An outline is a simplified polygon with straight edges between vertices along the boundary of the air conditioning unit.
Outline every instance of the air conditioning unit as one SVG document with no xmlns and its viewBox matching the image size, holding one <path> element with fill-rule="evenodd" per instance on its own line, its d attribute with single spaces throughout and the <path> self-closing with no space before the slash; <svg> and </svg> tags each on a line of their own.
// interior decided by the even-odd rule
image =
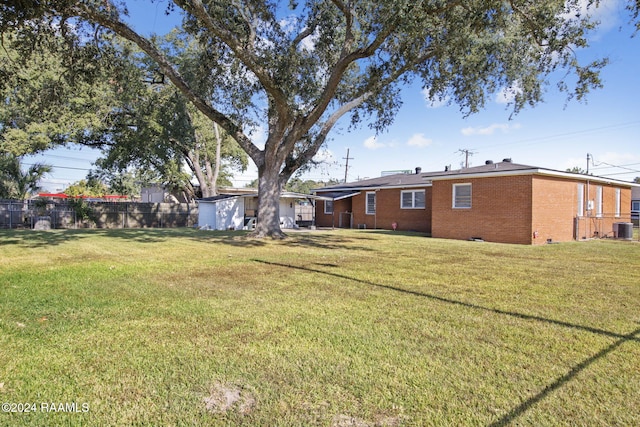
<svg viewBox="0 0 640 427">
<path fill-rule="evenodd" d="M 614 237 L 620 239 L 629 240 L 633 240 L 633 223 L 622 222 L 618 222 L 613 224 Z"/>
</svg>

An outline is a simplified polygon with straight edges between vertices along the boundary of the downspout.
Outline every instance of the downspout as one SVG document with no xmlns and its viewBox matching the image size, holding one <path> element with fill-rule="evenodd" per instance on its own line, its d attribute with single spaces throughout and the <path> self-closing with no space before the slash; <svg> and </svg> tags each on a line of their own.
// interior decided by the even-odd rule
<svg viewBox="0 0 640 427">
<path fill-rule="evenodd" d="M 591 232 L 591 210 L 589 209 L 590 199 L 590 181 L 591 180 L 587 179 L 586 192 L 586 206 L 587 210 L 586 214 L 585 237 L 590 240 Z"/>
<path fill-rule="evenodd" d="M 336 229 L 335 228 L 335 198 L 336 197 L 332 198 L 332 230 Z"/>
<path fill-rule="evenodd" d="M 375 197 L 374 201 L 375 203 L 374 210 L 374 230 L 377 229 L 377 205 L 378 193 L 379 189 L 376 189 L 374 195 L 375 193 Z"/>
<path fill-rule="evenodd" d="M 311 204 L 313 208 L 312 211 L 312 226 L 315 227 L 316 225 L 316 204 L 314 199 L 310 197 L 307 197 L 307 199 Z"/>
</svg>

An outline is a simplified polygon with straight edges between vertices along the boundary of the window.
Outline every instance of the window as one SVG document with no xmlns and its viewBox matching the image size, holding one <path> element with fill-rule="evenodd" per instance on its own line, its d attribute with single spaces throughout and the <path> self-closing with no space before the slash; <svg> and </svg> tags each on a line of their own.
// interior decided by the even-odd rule
<svg viewBox="0 0 640 427">
<path fill-rule="evenodd" d="M 640 201 L 632 201 L 632 205 L 631 210 L 634 211 L 640 211 Z"/>
<path fill-rule="evenodd" d="M 376 193 L 374 192 L 367 192 L 366 195 L 366 214 L 371 215 L 375 214 L 376 210 Z"/>
<path fill-rule="evenodd" d="M 615 217 L 620 217 L 621 213 L 621 189 L 616 187 L 615 192 Z"/>
<path fill-rule="evenodd" d="M 598 217 L 602 217 L 603 213 L 603 187 L 601 186 L 597 186 L 596 189 L 596 216 Z"/>
<path fill-rule="evenodd" d="M 416 191 L 401 191 L 401 209 L 416 209 L 425 208 L 425 190 L 418 190 Z"/>
<path fill-rule="evenodd" d="M 325 200 L 324 203 L 324 213 L 327 214 L 332 214 L 333 212 L 334 207 L 333 206 L 333 201 Z"/>
<path fill-rule="evenodd" d="M 580 217 L 584 216 L 584 184 L 577 184 L 577 216 Z"/>
<path fill-rule="evenodd" d="M 471 184 L 453 184 L 453 208 L 471 208 L 472 204 L 472 193 Z"/>
</svg>

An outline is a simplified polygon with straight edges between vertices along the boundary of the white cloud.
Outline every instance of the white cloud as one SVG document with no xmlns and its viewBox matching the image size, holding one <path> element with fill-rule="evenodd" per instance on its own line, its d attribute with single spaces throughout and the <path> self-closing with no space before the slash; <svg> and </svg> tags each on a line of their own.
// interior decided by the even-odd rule
<svg viewBox="0 0 640 427">
<path fill-rule="evenodd" d="M 423 133 L 419 133 L 411 136 L 407 142 L 407 145 L 417 147 L 425 147 L 430 145 L 434 142 L 432 140 L 425 137 Z"/>
<path fill-rule="evenodd" d="M 322 149 L 317 152 L 313 158 L 313 161 L 318 162 L 329 163 L 335 161 L 335 156 L 333 152 L 331 150 L 327 149 Z"/>
<path fill-rule="evenodd" d="M 493 135 L 497 131 L 501 131 L 503 134 L 508 133 L 513 130 L 516 130 L 520 128 L 520 124 L 515 123 L 513 124 L 493 124 L 487 127 L 469 127 L 461 129 L 461 133 L 466 136 L 481 135 Z"/>
<path fill-rule="evenodd" d="M 439 108 L 445 106 L 449 103 L 450 99 L 449 97 L 445 97 L 442 99 L 440 99 L 436 96 L 432 98 L 431 89 L 426 87 L 425 89 L 421 90 L 428 108 Z"/>
<path fill-rule="evenodd" d="M 385 147 L 387 145 L 386 144 L 379 142 L 377 138 L 374 136 L 372 136 L 368 138 L 363 142 L 364 147 L 369 149 L 374 150 Z"/>
<path fill-rule="evenodd" d="M 600 32 L 605 32 L 615 27 L 619 22 L 620 11 L 623 6 L 619 0 L 611 0 L 599 2 L 597 5 L 588 0 L 579 0 L 569 12 L 561 15 L 564 19 L 570 20 L 575 19 L 577 15 L 581 18 L 588 16 L 594 21 L 598 21 L 600 24 L 598 30 Z"/>
<path fill-rule="evenodd" d="M 314 33 L 307 37 L 302 40 L 300 44 L 300 48 L 302 51 L 313 52 L 315 51 L 315 46 L 320 36 L 317 29 Z"/>
<path fill-rule="evenodd" d="M 496 94 L 495 101 L 499 104 L 508 104 L 514 102 L 516 95 L 517 95 L 522 93 L 522 89 L 516 81 L 512 86 L 503 88 Z"/>
<path fill-rule="evenodd" d="M 278 23 L 280 25 L 280 29 L 286 33 L 289 34 L 293 33 L 294 30 L 295 32 L 296 27 L 299 22 L 299 18 L 297 16 L 293 15 L 289 15 L 281 19 Z"/>
<path fill-rule="evenodd" d="M 258 125 L 252 128 L 245 127 L 243 130 L 249 137 L 254 144 L 260 149 L 263 150 L 267 139 L 267 129 L 261 125 Z"/>
</svg>

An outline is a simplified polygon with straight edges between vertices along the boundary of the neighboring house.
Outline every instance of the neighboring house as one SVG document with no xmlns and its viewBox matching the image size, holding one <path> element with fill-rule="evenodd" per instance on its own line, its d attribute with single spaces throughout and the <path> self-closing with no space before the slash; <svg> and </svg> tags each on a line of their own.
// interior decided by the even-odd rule
<svg viewBox="0 0 640 427">
<path fill-rule="evenodd" d="M 640 218 L 640 186 L 632 188 L 631 199 L 631 218 L 635 225 L 638 226 Z"/>
<path fill-rule="evenodd" d="M 160 203 L 164 202 L 169 193 L 166 190 L 163 185 L 159 184 L 151 184 L 153 185 L 146 186 L 141 189 L 141 202 L 146 203 Z"/>
<path fill-rule="evenodd" d="M 202 228 L 218 230 L 233 230 L 252 229 L 259 218 L 257 190 L 253 189 L 227 189 L 223 194 L 197 200 L 199 208 L 198 225 Z M 311 196 L 296 193 L 282 192 L 280 199 L 280 224 L 282 229 L 291 229 L 296 228 L 296 202 L 301 199 L 306 199 Z"/>
<path fill-rule="evenodd" d="M 411 174 L 397 174 L 313 190 L 318 198 L 316 206 L 316 226 L 324 227 L 370 228 L 410 230 L 428 233 L 437 238 L 472 239 L 507 243 L 532 244 L 590 238 L 600 236 L 613 236 L 618 223 L 630 221 L 631 189 L 638 184 L 512 163 L 509 158 L 496 164 L 488 160 L 485 165 L 458 170 L 423 173 L 419 167 Z"/>
</svg>

